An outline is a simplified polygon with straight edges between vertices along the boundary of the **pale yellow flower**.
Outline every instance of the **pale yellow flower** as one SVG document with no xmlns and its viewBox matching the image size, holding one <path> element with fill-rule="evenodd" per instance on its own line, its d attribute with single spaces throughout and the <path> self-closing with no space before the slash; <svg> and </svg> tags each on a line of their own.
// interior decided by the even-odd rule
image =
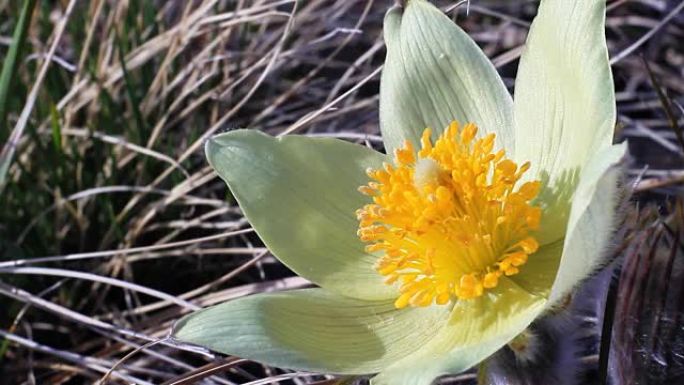
<svg viewBox="0 0 684 385">
<path fill-rule="evenodd" d="M 380 373 L 371 381 L 378 384 L 427 384 L 438 376 L 468 369 L 505 345 L 600 265 L 614 228 L 620 171 L 616 166 L 626 153 L 626 145 L 612 145 L 615 116 L 615 99 L 604 34 L 605 0 L 542 0 L 518 68 L 514 102 L 495 69 L 475 43 L 444 14 L 424 0 L 409 0 L 406 8 L 389 10 L 384 23 L 388 53 L 381 80 L 380 121 L 387 156 L 370 148 L 337 140 L 291 136 L 277 139 L 255 131 L 240 130 L 220 135 L 207 142 L 207 158 L 223 179 L 261 239 L 285 265 L 322 288 L 253 295 L 200 311 L 181 320 L 173 332 L 176 338 L 230 354 L 285 368 L 352 375 Z"/>
</svg>

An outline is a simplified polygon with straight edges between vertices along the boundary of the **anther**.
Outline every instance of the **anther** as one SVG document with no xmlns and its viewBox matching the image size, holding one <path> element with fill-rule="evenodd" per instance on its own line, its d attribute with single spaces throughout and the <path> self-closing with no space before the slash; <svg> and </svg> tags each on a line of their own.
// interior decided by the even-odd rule
<svg viewBox="0 0 684 385">
<path fill-rule="evenodd" d="M 497 287 L 503 277 L 517 274 L 540 245 L 529 233 L 538 228 L 541 218 L 541 209 L 529 203 L 539 194 L 540 185 L 539 181 L 528 181 L 516 187 L 523 173 L 529 169 L 529 163 L 519 165 L 505 157 L 504 149 L 492 153 L 495 143 L 495 135 L 491 134 L 478 138 L 477 126 L 470 124 L 461 127 L 453 121 L 436 141 L 431 141 L 431 130 L 425 129 L 420 140 L 420 149 L 415 149 L 413 143 L 408 141 L 394 152 L 394 164 L 384 163 L 382 168 L 365 170 L 371 181 L 358 190 L 371 197 L 373 201 L 355 212 L 359 223 L 358 237 L 367 244 L 365 251 L 379 256 L 375 269 L 383 276 L 385 284 L 396 285 L 398 291 L 395 307 L 443 305 L 451 301 L 472 300 Z"/>
</svg>

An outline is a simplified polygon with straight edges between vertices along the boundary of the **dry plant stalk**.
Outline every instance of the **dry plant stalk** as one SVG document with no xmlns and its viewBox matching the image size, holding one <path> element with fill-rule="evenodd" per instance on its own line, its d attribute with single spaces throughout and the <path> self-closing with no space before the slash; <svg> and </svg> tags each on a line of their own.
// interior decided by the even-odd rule
<svg viewBox="0 0 684 385">
<path fill-rule="evenodd" d="M 0 322 L 0 333 L 6 342 L 0 346 L 0 377 L 12 383 L 90 383 L 98 381 L 117 361 L 149 341 L 162 341 L 174 321 L 188 310 L 259 292 L 306 287 L 308 282 L 292 276 L 266 252 L 222 184 L 204 163 L 201 145 L 211 134 L 245 126 L 277 135 L 289 133 L 334 137 L 378 147 L 377 105 L 379 70 L 385 54 L 380 29 L 387 2 L 368 0 L 333 0 L 302 2 L 291 0 L 222 0 L 117 2 L 97 0 L 90 2 L 56 2 L 35 12 L 9 108 L 9 126 L 25 125 L 22 135 L 16 135 L 16 154 L 8 172 L 0 219 L 0 307 L 10 310 Z M 647 60 L 666 95 L 681 106 L 684 87 L 680 70 L 684 62 L 682 5 L 673 6 L 665 1 L 633 2 L 609 1 L 608 24 L 609 48 L 614 57 L 621 136 L 630 140 L 636 160 L 629 174 L 638 181 L 636 199 L 663 200 L 663 194 L 681 193 L 683 154 L 637 52 Z M 191 383 L 194 375 L 211 384 L 249 383 L 255 385 L 288 379 L 300 384 L 329 378 L 307 373 L 288 373 L 240 361 L 223 368 L 224 359 L 208 352 L 165 342 L 138 351 L 113 369 L 107 384 Z M 467 18 L 465 2 L 436 1 L 474 37 L 508 81 L 512 79 L 534 9 L 502 0 L 471 2 Z M 0 2 L 0 57 L 4 56 L 18 10 L 14 2 Z M 34 87 L 37 91 L 32 113 L 21 119 L 25 98 Z M 67 24 L 61 38 L 50 40 L 62 20 Z M 465 384 L 474 377 L 468 374 L 452 381 Z M 46 67 L 45 80 L 36 75 Z M 682 110 L 675 110 L 681 127 Z M 11 133 L 2 131 L 3 144 Z"/>
</svg>

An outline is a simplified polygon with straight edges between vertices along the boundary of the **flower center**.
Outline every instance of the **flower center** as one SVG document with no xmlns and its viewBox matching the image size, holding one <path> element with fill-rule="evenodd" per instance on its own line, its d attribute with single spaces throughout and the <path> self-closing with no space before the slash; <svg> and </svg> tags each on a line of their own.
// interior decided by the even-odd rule
<svg viewBox="0 0 684 385">
<path fill-rule="evenodd" d="M 476 140 L 477 127 L 470 123 L 461 128 L 453 121 L 433 145 L 430 139 L 431 131 L 427 128 L 422 135 L 421 148 L 417 153 L 410 141 L 406 141 L 403 148 L 395 150 L 394 165 L 385 163 L 383 169 L 368 169 L 367 174 L 374 180 L 358 189 L 374 200 L 357 211 L 360 239 L 368 244 L 365 249 L 380 256 L 375 268 L 389 285 L 399 281 L 399 295 L 394 305 L 398 308 L 410 306 L 427 306 L 433 303 L 444 304 L 453 299 L 465 300 L 480 297 L 488 289 L 496 288 L 501 277 L 515 275 L 527 261 L 529 255 L 537 251 L 538 243 L 529 233 L 539 227 L 541 209 L 529 203 L 538 195 L 540 181 L 518 183 L 530 165 L 526 163 L 520 166 L 505 157 L 505 151 L 493 152 L 495 135 L 491 134 Z"/>
</svg>

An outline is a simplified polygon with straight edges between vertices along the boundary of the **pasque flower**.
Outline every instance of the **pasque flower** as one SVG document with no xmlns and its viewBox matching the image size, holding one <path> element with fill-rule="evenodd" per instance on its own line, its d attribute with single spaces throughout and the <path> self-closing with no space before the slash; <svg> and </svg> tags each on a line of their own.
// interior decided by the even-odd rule
<svg viewBox="0 0 684 385">
<path fill-rule="evenodd" d="M 626 145 L 612 145 L 616 115 L 613 86 L 604 34 L 605 0 L 542 0 L 519 64 L 514 101 L 491 63 L 472 40 L 444 14 L 425 0 L 409 0 L 405 6 L 389 10 L 385 20 L 386 61 L 381 81 L 379 118 L 387 155 L 363 146 L 338 140 L 297 136 L 274 138 L 253 130 L 238 130 L 215 136 L 206 144 L 207 159 L 226 183 L 260 238 L 280 261 L 321 288 L 252 295 L 197 312 L 179 321 L 174 330 L 174 337 L 222 352 L 286 368 L 341 374 L 377 374 L 372 381 L 378 384 L 427 384 L 439 375 L 464 371 L 504 346 L 600 265 L 612 234 L 619 195 L 619 163 L 626 153 Z"/>
</svg>

